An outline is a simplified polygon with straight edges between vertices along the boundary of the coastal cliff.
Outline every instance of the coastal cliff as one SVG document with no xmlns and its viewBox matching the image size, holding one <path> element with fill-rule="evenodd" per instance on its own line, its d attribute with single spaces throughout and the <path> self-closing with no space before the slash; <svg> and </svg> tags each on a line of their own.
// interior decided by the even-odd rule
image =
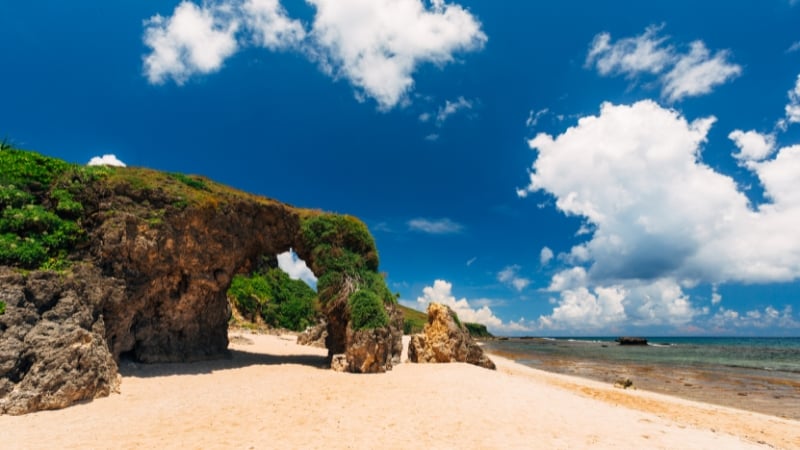
<svg viewBox="0 0 800 450">
<path fill-rule="evenodd" d="M 141 362 L 184 362 L 225 356 L 228 347 L 227 328 L 231 312 L 226 294 L 235 274 L 251 272 L 261 259 L 293 249 L 318 277 L 318 298 L 328 325 L 328 355 L 345 354 L 351 372 L 384 372 L 400 359 L 402 318 L 395 305 L 395 300 L 378 271 L 378 251 L 364 223 L 352 217 L 296 208 L 276 201 L 244 193 L 199 177 L 135 168 L 84 167 L 13 148 L 0 151 L 0 402 L 0 413 L 19 414 L 42 409 L 61 408 L 77 401 L 106 395 L 119 387 L 117 364 L 122 357 Z"/>
</svg>

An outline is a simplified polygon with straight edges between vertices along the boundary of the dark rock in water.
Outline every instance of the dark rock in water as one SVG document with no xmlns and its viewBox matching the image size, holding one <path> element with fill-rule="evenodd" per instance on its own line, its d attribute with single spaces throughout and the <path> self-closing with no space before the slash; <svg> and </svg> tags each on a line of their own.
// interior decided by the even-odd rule
<svg viewBox="0 0 800 450">
<path fill-rule="evenodd" d="M 417 363 L 434 363 L 463 362 L 494 370 L 496 365 L 485 354 L 483 350 L 471 337 L 469 333 L 462 324 L 456 322 L 456 315 L 448 306 L 432 303 L 428 307 L 428 322 L 425 326 L 423 333 L 412 336 L 409 345 L 409 361 Z"/>
<path fill-rule="evenodd" d="M 644 346 L 648 345 L 647 339 L 642 337 L 618 337 L 615 341 L 622 345 L 640 346 Z"/>
</svg>

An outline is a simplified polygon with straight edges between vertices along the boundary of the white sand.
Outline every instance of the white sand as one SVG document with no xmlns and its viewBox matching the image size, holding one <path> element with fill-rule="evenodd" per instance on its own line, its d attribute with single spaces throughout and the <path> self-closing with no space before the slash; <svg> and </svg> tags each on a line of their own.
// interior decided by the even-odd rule
<svg viewBox="0 0 800 450">
<path fill-rule="evenodd" d="M 640 391 L 624 391 L 603 384 L 534 370 L 493 355 L 499 370 L 491 371 L 463 364 L 420 365 L 404 363 L 385 375 L 342 374 L 319 368 L 326 350 L 294 345 L 294 336 L 247 335 L 251 343 L 233 343 L 234 357 L 228 360 L 176 365 L 123 365 L 122 393 L 62 410 L 36 413 L 18 417 L 0 416 L 0 448 L 343 448 L 396 449 L 421 448 L 536 448 L 551 449 L 598 448 L 621 449 L 662 448 L 678 449 L 800 448 L 800 422 L 688 401 Z"/>
</svg>

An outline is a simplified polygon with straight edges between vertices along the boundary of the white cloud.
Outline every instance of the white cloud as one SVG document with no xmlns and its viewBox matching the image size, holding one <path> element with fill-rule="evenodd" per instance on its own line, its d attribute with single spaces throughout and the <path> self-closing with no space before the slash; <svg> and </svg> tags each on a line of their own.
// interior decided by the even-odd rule
<svg viewBox="0 0 800 450">
<path fill-rule="evenodd" d="M 436 0 L 429 8 L 420 0 L 307 0 L 318 9 L 311 30 L 317 56 L 324 70 L 334 75 L 347 78 L 358 91 L 376 100 L 382 109 L 390 109 L 399 103 L 412 88 L 414 83 L 412 76 L 421 63 L 432 63 L 440 66 L 453 61 L 455 53 L 481 49 L 487 40 L 477 19 L 461 6 Z"/>
<path fill-rule="evenodd" d="M 711 117 L 689 122 L 674 110 L 663 108 L 650 100 L 629 105 L 603 104 L 599 116 L 585 117 L 558 137 L 540 134 L 529 142 L 538 155 L 530 174 L 530 183 L 522 192 L 544 191 L 554 196 L 557 208 L 566 214 L 582 218 L 592 227 L 587 241 L 576 246 L 562 259 L 575 266 L 553 276 L 549 290 L 561 293 L 561 311 L 548 319 L 556 322 L 579 316 L 579 310 L 614 318 L 622 317 L 610 302 L 621 294 L 626 320 L 636 323 L 682 323 L 699 314 L 681 289 L 703 283 L 718 285 L 728 282 L 760 283 L 793 281 L 800 278 L 800 233 L 796 232 L 800 217 L 800 190 L 796 189 L 800 168 L 800 146 L 781 148 L 773 158 L 748 164 L 761 183 L 768 202 L 753 209 L 732 178 L 715 171 L 700 161 L 701 148 L 715 119 Z M 596 324 L 606 323 L 605 319 L 597 318 Z"/>
<path fill-rule="evenodd" d="M 785 115 L 786 113 L 785 121 L 789 124 L 800 123 L 800 74 L 793 89 L 788 92 L 789 101 L 785 108 Z M 783 127 L 785 128 L 785 123 Z"/>
<path fill-rule="evenodd" d="M 314 289 L 316 289 L 317 279 L 313 273 L 308 267 L 305 261 L 300 258 L 291 250 L 277 255 L 277 259 L 279 268 L 288 274 L 291 279 L 303 281 Z"/>
<path fill-rule="evenodd" d="M 670 72 L 666 73 L 662 79 L 664 86 L 661 94 L 671 101 L 677 101 L 687 97 L 699 96 L 710 93 L 713 88 L 726 82 L 740 75 L 742 70 L 741 66 L 729 62 L 730 53 L 726 51 L 718 51 L 712 58 L 703 41 L 696 41 L 691 44 L 691 50 L 689 54 L 681 56 Z"/>
<path fill-rule="evenodd" d="M 487 40 L 479 21 L 462 6 L 435 0 L 428 6 L 420 0 L 306 0 L 317 9 L 311 28 L 307 30 L 300 21 L 290 18 L 278 0 L 206 0 L 199 6 L 184 0 L 175 9 L 170 17 L 154 16 L 145 22 L 144 43 L 152 50 L 144 59 L 144 72 L 152 84 L 161 84 L 171 79 L 180 85 L 196 74 L 207 74 L 220 70 L 224 62 L 242 47 L 257 46 L 273 50 L 297 50 L 320 65 L 322 70 L 332 76 L 346 78 L 356 89 L 358 98 L 370 97 L 376 100 L 381 109 L 390 109 L 407 100 L 407 94 L 414 86 L 413 74 L 421 64 L 430 63 L 441 66 L 453 61 L 456 53 L 480 50 Z"/>
<path fill-rule="evenodd" d="M 547 266 L 552 259 L 553 259 L 554 255 L 553 251 L 548 247 L 547 248 L 546 246 L 541 249 L 540 254 L 540 264 L 543 266 Z"/>
<path fill-rule="evenodd" d="M 120 160 L 113 154 L 103 154 L 105 155 L 92 157 L 87 164 L 89 166 L 107 166 L 126 167 L 126 164 Z"/>
<path fill-rule="evenodd" d="M 794 319 L 792 305 L 787 305 L 781 311 L 769 305 L 762 310 L 752 310 L 742 313 L 722 307 L 709 319 L 709 324 L 714 332 L 731 332 L 737 328 L 776 329 L 774 328 L 795 329 L 800 328 L 800 322 Z"/>
<path fill-rule="evenodd" d="M 476 262 L 478 258 L 476 257 L 472 257 L 474 258 L 470 258 L 466 263 L 466 266 L 470 267 L 470 266 Z"/>
<path fill-rule="evenodd" d="M 531 110 L 528 117 L 526 121 L 526 127 L 532 128 L 537 126 L 540 119 L 544 116 L 549 113 L 549 108 L 545 108 L 538 111 Z"/>
<path fill-rule="evenodd" d="M 428 286 L 423 289 L 423 295 L 417 298 L 417 306 L 424 311 L 429 303 L 439 303 L 450 307 L 458 316 L 461 321 L 484 324 L 492 333 L 507 333 L 531 331 L 531 327 L 526 325 L 523 318 L 516 322 L 512 321 L 505 323 L 492 312 L 486 301 L 475 301 L 483 305 L 479 307 L 473 306 L 466 298 L 458 299 L 452 294 L 452 284 L 443 280 L 435 280 L 433 286 Z"/>
<path fill-rule="evenodd" d="M 530 284 L 530 280 L 519 275 L 520 266 L 516 265 L 512 265 L 505 268 L 497 274 L 498 281 L 511 285 L 518 291 L 522 291 Z"/>
<path fill-rule="evenodd" d="M 416 218 L 408 222 L 408 226 L 411 231 L 421 232 L 431 234 L 455 234 L 459 233 L 463 230 L 463 226 L 461 224 L 454 222 L 448 218 L 432 220 L 421 218 Z"/>
<path fill-rule="evenodd" d="M 712 305 L 717 305 L 722 302 L 722 296 L 718 291 L 718 286 L 714 285 L 712 288 L 712 295 L 711 299 Z"/>
<path fill-rule="evenodd" d="M 245 0 L 242 6 L 243 21 L 249 32 L 254 44 L 273 50 L 287 49 L 298 46 L 306 37 L 306 30 L 299 21 L 290 19 L 287 15 L 285 10 L 278 0 Z"/>
<path fill-rule="evenodd" d="M 627 326 L 685 325 L 703 312 L 693 307 L 688 297 L 674 280 L 667 278 L 650 281 L 635 280 L 613 285 L 586 286 L 579 283 L 587 280 L 568 279 L 571 274 L 562 274 L 562 279 L 554 279 L 549 290 L 566 281 L 573 285 L 566 289 L 559 290 L 560 298 L 555 301 L 556 306 L 550 315 L 540 316 L 539 323 L 543 328 L 567 330 L 575 329 L 599 331 Z"/>
<path fill-rule="evenodd" d="M 795 42 L 788 48 L 786 52 L 789 53 L 795 52 L 799 50 L 800 50 L 800 41 L 796 41 L 798 42 Z"/>
<path fill-rule="evenodd" d="M 601 33 L 595 36 L 586 59 L 586 66 L 590 67 L 595 64 L 599 73 L 603 76 L 621 74 L 631 77 L 643 72 L 654 74 L 660 73 L 674 61 L 674 48 L 664 45 L 668 38 L 657 36 L 663 27 L 649 26 L 642 35 L 634 37 L 621 39 L 612 44 L 610 34 L 606 32 Z"/>
<path fill-rule="evenodd" d="M 613 43 L 610 34 L 606 32 L 596 35 L 590 47 L 586 60 L 586 67 L 596 67 L 599 74 L 604 76 L 623 75 L 629 78 L 635 78 L 643 74 L 657 76 L 662 88 L 661 96 L 671 101 L 678 101 L 686 97 L 697 96 L 710 93 L 714 87 L 729 81 L 741 74 L 741 66 L 729 62 L 730 52 L 724 50 L 716 52 L 712 57 L 702 40 L 691 43 L 689 53 L 681 54 L 674 46 L 667 44 L 668 37 L 658 36 L 663 27 L 649 26 L 642 35 L 621 39 Z"/>
<path fill-rule="evenodd" d="M 747 131 L 735 130 L 728 135 L 729 139 L 731 139 L 740 150 L 738 153 L 732 154 L 735 158 L 743 162 L 756 161 L 761 161 L 770 156 L 775 149 L 775 136 L 764 134 L 754 131 Z"/>
<path fill-rule="evenodd" d="M 472 109 L 473 103 L 467 100 L 462 96 L 455 101 L 454 102 L 446 101 L 444 105 L 440 107 L 436 116 L 436 123 L 441 126 L 449 117 L 459 112 L 459 111 Z"/>
<path fill-rule="evenodd" d="M 205 4 L 201 7 L 184 0 L 175 9 L 172 16 L 167 18 L 157 15 L 145 21 L 144 43 L 153 50 L 144 60 L 144 69 L 149 81 L 155 84 L 160 84 L 171 78 L 178 84 L 182 84 L 191 76 L 197 73 L 205 74 L 219 70 L 226 59 L 237 51 L 238 45 L 235 36 L 240 23 L 230 14 L 230 10 L 224 4 L 216 5 Z"/>
</svg>

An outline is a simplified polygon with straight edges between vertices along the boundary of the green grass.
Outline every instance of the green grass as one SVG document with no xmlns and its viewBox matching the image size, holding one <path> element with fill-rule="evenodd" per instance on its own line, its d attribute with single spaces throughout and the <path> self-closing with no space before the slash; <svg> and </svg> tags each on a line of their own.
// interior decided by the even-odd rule
<svg viewBox="0 0 800 450">
<path fill-rule="evenodd" d="M 4 314 L 6 309 L 6 303 L 2 301 L 0 301 L 0 315 Z"/>
<path fill-rule="evenodd" d="M 486 326 L 482 324 L 465 322 L 464 325 L 469 333 L 473 338 L 492 338 L 494 337 L 488 330 Z"/>
<path fill-rule="evenodd" d="M 401 305 L 397 305 L 403 314 L 404 322 L 404 334 L 414 334 L 421 333 L 427 321 L 427 314 Z"/>
</svg>

